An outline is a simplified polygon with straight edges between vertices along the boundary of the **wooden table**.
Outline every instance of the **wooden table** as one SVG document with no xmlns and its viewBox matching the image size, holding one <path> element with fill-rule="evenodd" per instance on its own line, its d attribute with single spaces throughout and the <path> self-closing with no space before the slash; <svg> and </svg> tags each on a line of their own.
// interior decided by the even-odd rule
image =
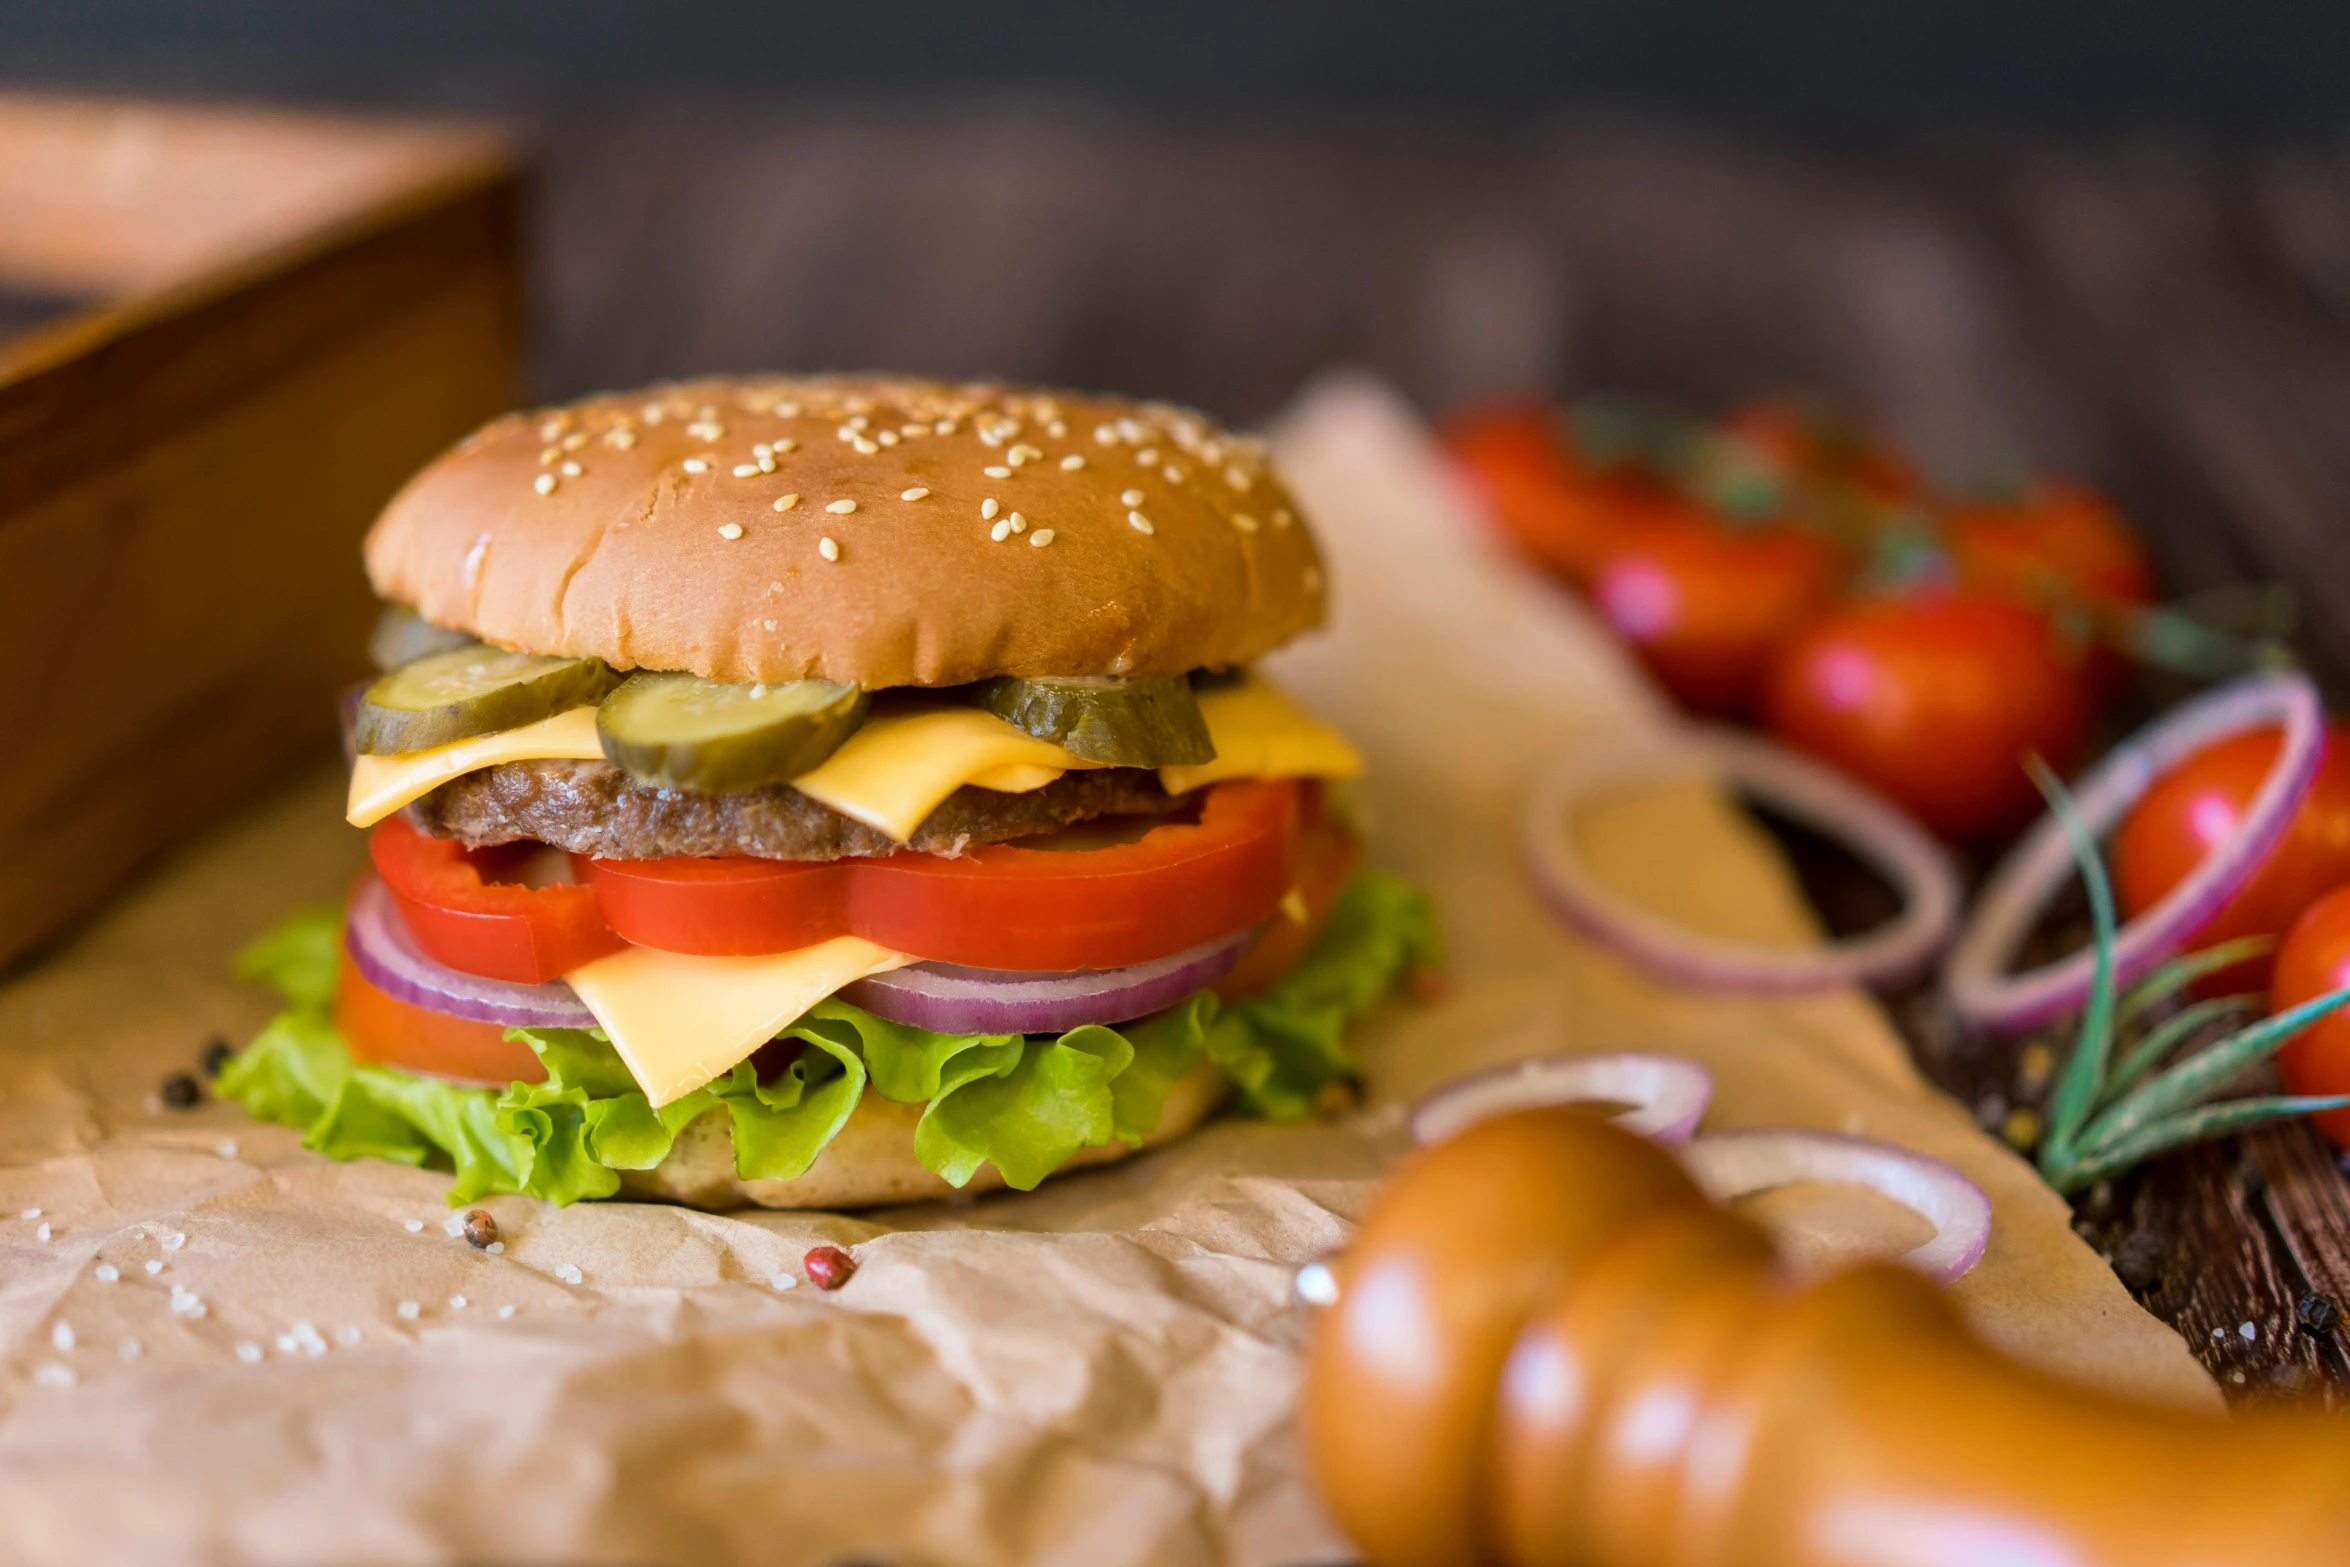
<svg viewBox="0 0 2350 1567">
<path fill-rule="evenodd" d="M 1484 391 L 1633 389 L 1705 408 L 1763 389 L 1812 386 L 1867 402 L 1940 474 L 1956 479 L 2025 459 L 2088 477 L 2116 494 L 2152 540 L 2173 591 L 2261 579 L 2291 582 L 2304 598 L 2303 653 L 2338 691 L 2350 659 L 2350 147 L 2329 143 L 2230 149 L 2163 135 L 2066 145 L 1804 146 L 1598 120 L 1471 123 L 1358 116 L 1317 119 L 947 99 L 791 107 L 700 98 L 555 107 L 540 116 L 539 381 L 550 396 L 710 368 L 887 366 L 1118 387 L 1260 419 L 1325 365 L 1367 363 L 1433 409 Z M 2179 1326 L 2233 1396 L 2343 1385 L 2350 1366 L 2334 1336 L 2295 1324 L 2295 1307 L 2316 1291 L 2350 1305 L 2350 1187 L 2313 1134 L 2293 1127 L 2164 1161 L 2083 1216 L 2093 1242 L 2110 1251 L 2141 1229 L 2162 1242 L 2146 1304 Z M 2011 1056 L 1958 1042 L 1924 993 L 1889 998 L 1926 1068 L 1971 1104 L 2016 1098 Z"/>
</svg>

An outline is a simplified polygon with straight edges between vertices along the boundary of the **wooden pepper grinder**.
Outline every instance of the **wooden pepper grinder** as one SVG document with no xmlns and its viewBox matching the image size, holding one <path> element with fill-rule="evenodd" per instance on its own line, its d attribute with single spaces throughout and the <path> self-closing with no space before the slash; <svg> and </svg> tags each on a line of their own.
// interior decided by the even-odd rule
<svg viewBox="0 0 2350 1567">
<path fill-rule="evenodd" d="M 1376 1567 L 2311 1567 L 2350 1564 L 2350 1430 L 2311 1414 L 2234 1418 L 2166 1409 L 2087 1391 L 2016 1364 L 1976 1340 L 1932 1284 L 1896 1265 L 1863 1265 L 1807 1285 L 1783 1278 L 1756 1227 L 1711 1205 L 1668 1154 L 1585 1113 L 1541 1108 L 1494 1118 L 1408 1160 L 1376 1201 L 1336 1271 L 1340 1297 L 1316 1323 L 1300 1414 L 1311 1472 L 1333 1516 Z"/>
</svg>

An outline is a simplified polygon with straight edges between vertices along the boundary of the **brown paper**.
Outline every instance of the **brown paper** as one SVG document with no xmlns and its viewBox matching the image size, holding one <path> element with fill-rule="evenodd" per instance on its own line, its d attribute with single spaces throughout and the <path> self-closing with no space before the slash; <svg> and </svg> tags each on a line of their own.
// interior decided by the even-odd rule
<svg viewBox="0 0 2350 1567">
<path fill-rule="evenodd" d="M 1773 1003 L 1668 993 L 1559 931 L 1530 898 L 1513 849 L 1519 788 L 1552 747 L 1664 721 L 1655 699 L 1572 607 L 1485 550 L 1410 420 L 1376 386 L 1341 380 L 1308 395 L 1281 430 L 1282 458 L 1325 532 L 1341 619 L 1337 632 L 1276 661 L 1279 676 L 1363 742 L 1374 858 L 1421 879 L 1444 907 L 1455 987 L 1440 1006 L 1396 1006 L 1362 1030 L 1371 1102 L 1349 1122 L 1290 1129 L 1226 1120 L 1164 1151 L 1022 1194 L 847 1217 L 492 1200 L 506 1249 L 491 1256 L 444 1231 L 443 1177 L 379 1163 L 328 1164 L 226 1104 L 173 1112 L 152 1096 L 216 1034 L 245 1038 L 270 1004 L 227 977 L 234 948 L 297 904 L 336 898 L 363 857 L 338 816 L 339 778 L 314 774 L 162 868 L 146 887 L 0 994 L 0 1560 L 26 1563 L 580 1561 L 602 1562 L 1289 1563 L 1345 1555 L 1303 1487 L 1287 1418 L 1305 1324 L 1289 1295 L 1294 1266 L 1338 1245 L 1402 1140 L 1398 1107 L 1447 1075 L 1534 1050 L 1645 1048 L 1692 1054 L 1721 1084 L 1710 1126 L 1795 1123 L 1880 1135 L 1953 1161 L 1994 1195 L 1992 1247 L 1955 1296 L 1990 1337 L 2023 1357 L 2105 1386 L 2194 1401 L 2212 1393 L 2174 1334 L 2139 1311 L 2026 1168 L 1919 1081 L 1873 1004 L 1855 994 Z M 1607 803 L 1581 829 L 1629 889 L 1698 923 L 1767 940 L 1802 940 L 1806 916 L 1768 847 L 1707 789 L 1684 785 Z M 1753 1207 L 1813 1261 L 1911 1245 L 1916 1221 L 1851 1193 L 1788 1191 Z M 838 1294 L 775 1286 L 816 1242 L 855 1247 L 861 1270 Z"/>
</svg>

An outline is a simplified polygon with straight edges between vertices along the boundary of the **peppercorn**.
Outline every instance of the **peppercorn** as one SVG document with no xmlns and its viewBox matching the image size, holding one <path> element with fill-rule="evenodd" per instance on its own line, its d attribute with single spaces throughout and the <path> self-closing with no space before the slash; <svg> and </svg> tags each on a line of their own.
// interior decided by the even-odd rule
<svg viewBox="0 0 2350 1567">
<path fill-rule="evenodd" d="M 821 1245 L 808 1251 L 803 1258 L 803 1267 L 809 1280 L 823 1291 L 837 1290 L 847 1283 L 858 1267 L 855 1259 L 842 1249 L 829 1245 Z"/>
<path fill-rule="evenodd" d="M 494 1216 L 485 1209 L 475 1208 L 465 1214 L 462 1223 L 462 1233 L 470 1245 L 477 1249 L 485 1249 L 499 1240 L 499 1230 Z"/>
<path fill-rule="evenodd" d="M 160 1096 L 164 1104 L 175 1109 L 187 1109 L 196 1106 L 202 1098 L 200 1085 L 194 1076 L 184 1071 L 167 1076 L 162 1082 Z"/>
<path fill-rule="evenodd" d="M 2116 1274 L 2126 1286 L 2135 1292 L 2143 1293 L 2159 1282 L 2162 1272 L 2164 1245 L 2159 1236 L 2148 1230 L 2136 1230 L 2126 1237 L 2115 1254 L 2113 1264 Z"/>
<path fill-rule="evenodd" d="M 203 1075 L 208 1079 L 216 1079 L 236 1053 L 235 1048 L 227 1038 L 215 1035 L 205 1046 L 200 1057 L 200 1064 Z"/>
<path fill-rule="evenodd" d="M 2297 1322 L 2310 1333 L 2321 1335 L 2330 1333 L 2339 1321 L 2340 1313 L 2334 1300 L 2328 1295 L 2312 1291 L 2303 1295 L 2296 1304 L 2295 1315 Z"/>
</svg>

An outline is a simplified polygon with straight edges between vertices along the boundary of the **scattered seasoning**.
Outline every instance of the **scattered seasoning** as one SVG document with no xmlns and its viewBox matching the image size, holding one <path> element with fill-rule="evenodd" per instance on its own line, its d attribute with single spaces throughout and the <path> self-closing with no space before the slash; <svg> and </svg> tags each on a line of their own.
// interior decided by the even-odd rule
<svg viewBox="0 0 2350 1567">
<path fill-rule="evenodd" d="M 467 1297 L 461 1293 L 451 1295 L 448 1303 L 451 1308 L 457 1310 L 465 1310 L 469 1303 Z"/>
<path fill-rule="evenodd" d="M 412 1300 L 405 1300 L 398 1303 L 395 1308 L 396 1314 L 404 1320 L 415 1320 L 421 1315 L 421 1304 Z"/>
<path fill-rule="evenodd" d="M 1062 458 L 1059 464 L 1062 470 L 1072 472 L 1081 470 L 1086 466 L 1085 458 L 1079 454 L 1072 453 Z"/>
<path fill-rule="evenodd" d="M 851 443 L 854 450 L 861 455 L 874 455 L 879 449 L 877 443 L 870 439 L 859 437 Z"/>
<path fill-rule="evenodd" d="M 196 1106 L 202 1099 L 201 1089 L 196 1076 L 186 1072 L 177 1072 L 166 1077 L 161 1085 L 160 1096 L 164 1104 L 175 1109 L 187 1109 Z"/>
<path fill-rule="evenodd" d="M 1013 511 L 1007 520 L 1010 531 L 1015 535 L 1023 533 L 1028 529 L 1028 521 L 1021 512 Z"/>
<path fill-rule="evenodd" d="M 533 480 L 533 489 L 542 497 L 552 495 L 558 487 L 560 481 L 554 473 L 541 473 Z"/>
<path fill-rule="evenodd" d="M 53 1238 L 53 1231 L 52 1226 L 48 1221 L 43 1221 L 37 1225 L 35 1232 L 36 1239 L 42 1242 L 50 1242 Z"/>
<path fill-rule="evenodd" d="M 499 1241 L 499 1229 L 494 1216 L 487 1209 L 476 1208 L 466 1211 L 463 1217 L 463 1234 L 468 1243 L 477 1249 L 486 1249 Z"/>
<path fill-rule="evenodd" d="M 1229 486 L 1238 491 L 1246 492 L 1251 486 L 1251 477 L 1241 468 L 1235 466 L 1225 468 L 1224 477 Z"/>
<path fill-rule="evenodd" d="M 144 1264 L 144 1271 L 150 1276 L 157 1276 L 163 1271 L 165 1264 L 159 1259 L 149 1259 Z"/>
<path fill-rule="evenodd" d="M 840 558 L 841 551 L 836 541 L 828 535 L 819 539 L 818 552 L 827 562 L 837 562 Z"/>
<path fill-rule="evenodd" d="M 1128 511 L 1127 521 L 1134 530 L 1148 536 L 1152 535 L 1156 532 L 1150 520 L 1139 510 Z"/>
<path fill-rule="evenodd" d="M 773 443 L 772 450 L 775 454 L 786 455 L 797 450 L 799 444 L 796 439 L 788 438 L 782 438 Z"/>
<path fill-rule="evenodd" d="M 493 1240 L 483 1249 L 490 1255 L 503 1255 L 506 1249 L 505 1244 L 502 1240 Z"/>
<path fill-rule="evenodd" d="M 52 1325 L 51 1338 L 53 1346 L 60 1351 L 69 1351 L 75 1348 L 77 1343 L 77 1335 L 70 1323 L 60 1320 Z"/>
<path fill-rule="evenodd" d="M 34 1374 L 35 1385 L 47 1387 L 68 1388 L 75 1386 L 78 1380 L 76 1373 L 69 1367 L 59 1362 L 48 1362 L 37 1368 Z"/>
<path fill-rule="evenodd" d="M 362 1330 L 357 1325 L 345 1325 L 336 1331 L 336 1340 L 347 1347 L 357 1345 L 362 1341 L 363 1335 Z"/>
<path fill-rule="evenodd" d="M 577 478 L 583 476 L 584 470 L 577 461 L 567 460 L 560 465 L 558 471 L 563 478 Z"/>
<path fill-rule="evenodd" d="M 761 468 L 757 462 L 736 464 L 731 470 L 733 475 L 738 478 L 747 478 L 756 477 L 761 474 Z"/>
<path fill-rule="evenodd" d="M 225 1037 L 216 1036 L 205 1045 L 200 1058 L 200 1068 L 204 1077 L 215 1080 L 236 1053 L 234 1047 Z"/>
<path fill-rule="evenodd" d="M 497 1311 L 498 1318 L 508 1319 L 514 1316 L 517 1308 L 511 1303 L 500 1306 Z"/>
<path fill-rule="evenodd" d="M 720 537 L 729 541 L 738 540 L 743 536 L 744 529 L 739 524 L 730 522 L 720 526 L 717 530 Z"/>
<path fill-rule="evenodd" d="M 238 1360 L 249 1365 L 259 1363 L 263 1360 L 265 1352 L 260 1344 L 249 1341 L 237 1343 L 234 1352 Z"/>
<path fill-rule="evenodd" d="M 1055 530 L 1048 528 L 1043 528 L 1035 531 L 1029 538 L 1030 546 L 1039 548 L 1049 546 L 1055 538 Z"/>
<path fill-rule="evenodd" d="M 893 447 L 899 443 L 900 437 L 897 431 L 885 430 L 880 432 L 876 438 L 881 447 Z"/>
<path fill-rule="evenodd" d="M 850 1254 L 835 1246 L 821 1245 L 808 1251 L 803 1258 L 803 1267 L 810 1281 L 823 1291 L 834 1291 L 845 1285 L 857 1270 L 857 1263 Z"/>
<path fill-rule="evenodd" d="M 2309 1333 L 2321 1335 L 2331 1333 L 2341 1317 L 2335 1301 L 2326 1294 L 2312 1291 L 2301 1296 L 2295 1307 L 2295 1320 Z"/>
<path fill-rule="evenodd" d="M 2240 1337 L 2248 1343 L 2254 1341 L 2257 1336 L 2257 1329 L 2252 1321 L 2247 1320 L 2240 1325 L 2237 1331 Z"/>
<path fill-rule="evenodd" d="M 990 538 L 997 542 L 1003 542 L 1011 533 L 1011 523 L 1009 519 L 1004 519 L 996 522 L 990 530 Z"/>
<path fill-rule="evenodd" d="M 690 474 L 701 474 L 707 472 L 710 466 L 706 459 L 699 457 L 693 457 L 685 460 L 682 465 L 683 470 Z"/>
<path fill-rule="evenodd" d="M 997 516 L 1000 509 L 996 498 L 990 497 L 983 500 L 980 509 L 980 514 L 983 520 L 992 520 Z"/>
<path fill-rule="evenodd" d="M 927 497 L 930 492 L 927 487 L 915 486 L 901 492 L 901 500 L 910 502 L 919 501 Z"/>
<path fill-rule="evenodd" d="M 779 1292 L 796 1288 L 800 1282 L 798 1278 L 787 1271 L 778 1271 L 772 1275 L 769 1281 L 771 1287 Z"/>
<path fill-rule="evenodd" d="M 1130 488 L 1123 491 L 1120 496 L 1120 502 L 1129 507 L 1139 507 L 1147 498 L 1144 492 L 1137 488 Z"/>
<path fill-rule="evenodd" d="M 852 499 L 843 498 L 829 503 L 825 508 L 828 513 L 842 515 L 853 514 L 857 508 L 857 503 Z"/>
<path fill-rule="evenodd" d="M 120 1277 L 119 1269 L 111 1263 L 100 1263 L 93 1270 L 94 1276 L 102 1282 L 117 1282 Z"/>
<path fill-rule="evenodd" d="M 1235 512 L 1231 519 L 1234 527 L 1243 534 L 1253 535 L 1259 531 L 1259 523 L 1251 514 Z"/>
<path fill-rule="evenodd" d="M 575 1264 L 567 1262 L 558 1266 L 555 1271 L 558 1278 L 567 1283 L 576 1285 L 583 1282 L 582 1270 Z"/>
<path fill-rule="evenodd" d="M 420 1233 L 424 1227 L 423 1221 L 416 1219 L 411 1219 L 404 1222 L 404 1229 L 410 1233 Z"/>
<path fill-rule="evenodd" d="M 28 1222 L 39 1219 L 44 1211 L 39 1207 L 35 1206 L 23 1209 L 20 1213 L 20 1219 Z"/>
<path fill-rule="evenodd" d="M 785 512 L 794 508 L 799 502 L 800 498 L 797 493 L 790 493 L 778 498 L 772 508 L 778 512 Z"/>
<path fill-rule="evenodd" d="M 1162 477 L 1168 484 L 1181 484 L 1186 476 L 1186 471 L 1180 465 L 1170 462 L 1162 465 L 1161 470 Z"/>
<path fill-rule="evenodd" d="M 1008 479 L 1011 475 L 1011 470 L 1008 466 L 1000 465 L 989 465 L 982 470 L 987 477 L 995 479 Z"/>
</svg>

